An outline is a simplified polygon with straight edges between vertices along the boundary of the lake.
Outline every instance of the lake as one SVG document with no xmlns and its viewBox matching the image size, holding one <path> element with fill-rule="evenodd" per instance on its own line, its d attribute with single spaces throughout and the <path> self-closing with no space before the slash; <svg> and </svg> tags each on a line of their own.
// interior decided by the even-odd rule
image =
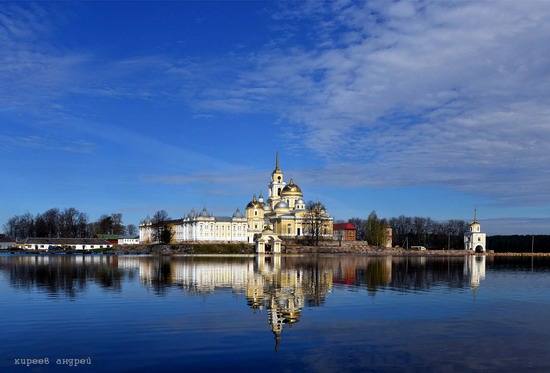
<svg viewBox="0 0 550 373">
<path fill-rule="evenodd" d="M 470 257 L 273 256 L 128 256 L 94 255 L 0 255 L 0 371 L 179 372 L 259 371 L 263 372 L 422 371 L 452 372 L 475 371 L 550 371 L 550 258 Z"/>
</svg>

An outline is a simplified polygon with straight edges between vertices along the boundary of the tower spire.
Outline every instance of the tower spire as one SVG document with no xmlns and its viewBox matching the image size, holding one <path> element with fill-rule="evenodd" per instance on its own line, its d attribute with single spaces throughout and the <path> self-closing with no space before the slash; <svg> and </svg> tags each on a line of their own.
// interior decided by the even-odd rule
<svg viewBox="0 0 550 373">
<path fill-rule="evenodd" d="M 279 166 L 278 155 L 278 150 L 276 153 L 276 169 L 275 169 L 276 171 L 280 170 Z"/>
<path fill-rule="evenodd" d="M 477 223 L 476 214 L 476 210 L 477 210 L 475 207 L 474 212 L 474 218 L 473 223 Z"/>
</svg>

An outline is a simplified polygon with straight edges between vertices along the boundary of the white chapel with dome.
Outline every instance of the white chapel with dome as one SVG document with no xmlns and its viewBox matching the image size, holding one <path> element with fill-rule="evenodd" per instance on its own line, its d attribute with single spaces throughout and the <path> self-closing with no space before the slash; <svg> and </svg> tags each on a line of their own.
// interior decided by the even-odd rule
<svg viewBox="0 0 550 373">
<path fill-rule="evenodd" d="M 474 219 L 470 226 L 470 230 L 464 234 L 464 246 L 465 250 L 477 252 L 486 252 L 486 233 L 481 232 L 481 227 L 480 223 L 476 220 L 476 209 L 474 209 Z"/>
</svg>

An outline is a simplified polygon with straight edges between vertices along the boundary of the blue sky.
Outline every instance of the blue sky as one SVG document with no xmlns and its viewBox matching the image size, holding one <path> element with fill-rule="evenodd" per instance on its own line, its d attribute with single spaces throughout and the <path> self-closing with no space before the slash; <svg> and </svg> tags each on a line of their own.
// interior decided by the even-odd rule
<svg viewBox="0 0 550 373">
<path fill-rule="evenodd" d="M 173 217 L 204 206 L 217 215 L 230 215 L 238 206 L 243 210 L 253 193 L 265 192 L 278 150 L 282 169 L 304 190 L 306 200 L 321 200 L 336 219 L 366 217 L 373 209 L 381 216 L 429 216 L 435 219 L 471 219 L 474 206 L 488 233 L 548 233 L 550 229 L 550 122 L 550 2 L 401 2 L 377 1 L 223 2 L 0 2 L 0 132 L 2 169 L 0 225 L 16 214 L 43 212 L 50 207 L 75 207 L 94 220 L 102 214 L 122 212 L 125 224 L 136 224 L 147 215 L 164 208 Z"/>
</svg>

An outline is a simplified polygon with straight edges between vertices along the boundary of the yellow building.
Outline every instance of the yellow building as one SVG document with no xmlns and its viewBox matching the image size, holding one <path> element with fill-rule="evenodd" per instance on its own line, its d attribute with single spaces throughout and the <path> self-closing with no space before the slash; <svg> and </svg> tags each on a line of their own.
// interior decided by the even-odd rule
<svg viewBox="0 0 550 373">
<path fill-rule="evenodd" d="M 333 220 L 324 208 L 316 209 L 307 209 L 301 188 L 291 178 L 288 185 L 285 181 L 283 172 L 280 168 L 277 153 L 275 169 L 271 174 L 271 178 L 268 184 L 268 198 L 266 202 L 261 194 L 257 199 L 255 194 L 247 206 L 245 213 L 248 225 L 248 242 L 253 242 L 261 235 L 264 228 L 271 228 L 272 232 L 282 238 L 297 238 L 309 236 L 317 232 L 321 238 L 332 239 L 332 232 Z"/>
<path fill-rule="evenodd" d="M 276 154 L 276 165 L 268 185 L 268 197 L 266 201 L 262 195 L 257 198 L 255 194 L 246 207 L 244 216 L 238 208 L 231 217 L 214 216 L 207 211 L 206 207 L 199 213 L 193 210 L 183 218 L 168 221 L 163 223 L 172 231 L 172 243 L 187 242 L 256 242 L 263 232 L 269 232 L 269 237 L 263 237 L 263 251 L 280 252 L 281 246 L 280 238 L 292 238 L 311 237 L 323 239 L 332 239 L 333 231 L 333 220 L 321 204 L 316 203 L 312 209 L 308 209 L 304 200 L 302 191 L 292 178 L 287 185 Z M 155 243 L 159 241 L 158 226 L 147 217 L 140 225 L 140 243 Z"/>
</svg>

